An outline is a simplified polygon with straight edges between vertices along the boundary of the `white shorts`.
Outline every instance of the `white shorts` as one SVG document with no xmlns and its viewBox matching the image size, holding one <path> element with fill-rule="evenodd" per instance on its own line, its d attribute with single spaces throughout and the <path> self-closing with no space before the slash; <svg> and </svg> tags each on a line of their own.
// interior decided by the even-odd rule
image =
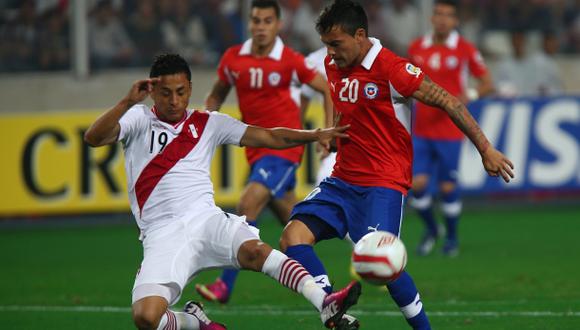
<svg viewBox="0 0 580 330">
<path fill-rule="evenodd" d="M 170 306 L 178 301 L 185 286 L 201 271 L 214 268 L 240 268 L 237 258 L 238 250 L 243 243 L 249 240 L 259 239 L 259 230 L 247 224 L 244 217 L 240 217 L 232 214 L 222 213 L 205 218 L 185 219 L 178 220 L 160 228 L 148 232 L 143 239 L 144 258 L 134 284 L 132 303 L 147 296 L 159 296 L 166 297 Z M 160 292 L 170 292 L 170 294 L 164 294 Z M 160 288 L 159 284 L 166 288 Z"/>
</svg>

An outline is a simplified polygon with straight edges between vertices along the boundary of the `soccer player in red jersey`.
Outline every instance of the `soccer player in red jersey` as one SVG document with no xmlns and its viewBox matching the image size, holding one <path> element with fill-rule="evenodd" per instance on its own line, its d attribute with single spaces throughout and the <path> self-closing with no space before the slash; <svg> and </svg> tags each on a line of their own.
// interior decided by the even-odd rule
<svg viewBox="0 0 580 330">
<path fill-rule="evenodd" d="M 316 26 L 328 53 L 325 64 L 333 102 L 341 125 L 349 124 L 349 139 L 337 140 L 337 160 L 331 177 L 326 179 L 293 209 L 290 221 L 282 233 L 281 248 L 291 257 L 300 261 L 327 291 L 332 289 L 323 265 L 314 252 L 313 245 L 322 240 L 349 236 L 355 243 L 369 231 L 382 230 L 399 235 L 402 221 L 405 198 L 411 186 L 412 175 L 411 104 L 412 99 L 440 108 L 473 143 L 481 155 L 484 167 L 490 176 L 501 176 L 507 182 L 513 177 L 512 164 L 504 155 L 493 147 L 460 100 L 428 78 L 418 67 L 382 47 L 378 39 L 367 37 L 368 26 L 366 13 L 359 4 L 349 0 L 335 0 L 333 4 L 325 8 L 319 17 Z M 396 302 L 407 321 L 415 329 L 431 329 L 417 289 L 409 273 L 403 272 L 397 279 L 386 284 L 392 298 Z"/>
<path fill-rule="evenodd" d="M 457 226 L 462 207 L 457 183 L 459 156 L 464 135 L 447 114 L 438 108 L 419 102 L 416 106 L 416 111 L 413 123 L 413 143 L 414 151 L 412 197 L 409 203 L 416 209 L 426 225 L 426 231 L 417 249 L 417 254 L 424 256 L 431 253 L 437 238 L 443 234 L 439 228 L 433 214 L 432 197 L 428 190 L 432 175 L 436 176 L 442 201 L 442 210 L 446 223 L 447 234 L 442 253 L 448 256 L 456 256 L 459 252 Z M 414 64 L 420 67 L 431 79 L 465 104 L 481 96 L 487 95 L 493 91 L 492 79 L 477 48 L 460 36 L 456 29 L 458 22 L 458 3 L 453 0 L 436 0 L 431 20 L 433 28 L 431 33 L 414 41 L 409 48 L 409 55 Z M 478 82 L 476 89 L 467 89 L 467 77 L 470 72 Z"/>
<path fill-rule="evenodd" d="M 298 83 L 306 84 L 325 95 L 326 126 L 332 126 L 332 104 L 325 79 L 312 67 L 307 66 L 304 56 L 285 46 L 278 36 L 281 27 L 280 8 L 277 2 L 272 0 L 253 0 L 251 6 L 249 29 L 252 37 L 244 43 L 230 48 L 224 53 L 218 68 L 218 78 L 206 100 L 206 108 L 210 110 L 218 110 L 233 86 L 235 87 L 243 123 L 269 128 L 280 126 L 294 128 L 302 128 L 300 108 L 292 98 L 291 85 Z M 257 218 L 265 206 L 269 206 L 283 224 L 287 223 L 292 208 L 296 202 L 294 188 L 296 183 L 295 172 L 300 162 L 304 150 L 303 146 L 284 150 L 274 150 L 263 148 L 246 147 L 246 154 L 251 170 L 248 181 L 237 206 L 237 213 L 246 216 L 250 224 L 255 226 Z M 227 270 L 211 285 L 197 285 L 196 289 L 205 299 L 226 303 L 230 297 L 238 272 L 234 270 Z"/>
</svg>

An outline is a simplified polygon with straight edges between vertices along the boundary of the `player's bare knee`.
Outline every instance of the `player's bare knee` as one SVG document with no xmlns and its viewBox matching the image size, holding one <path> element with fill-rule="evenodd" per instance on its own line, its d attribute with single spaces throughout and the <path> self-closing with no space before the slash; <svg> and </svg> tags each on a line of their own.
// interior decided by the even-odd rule
<svg viewBox="0 0 580 330">
<path fill-rule="evenodd" d="M 412 189 L 415 191 L 424 191 L 427 187 L 429 181 L 429 177 L 424 175 L 420 175 L 413 177 L 412 185 Z"/>
<path fill-rule="evenodd" d="M 157 329 L 162 316 L 158 313 L 152 309 L 140 308 L 133 308 L 133 319 L 134 323 L 137 328 L 142 330 L 149 329 Z"/>
<path fill-rule="evenodd" d="M 257 271 L 261 271 L 266 260 L 272 251 L 273 250 L 268 244 L 261 242 L 259 243 L 256 252 L 255 250 L 254 268 L 253 270 Z"/>
<path fill-rule="evenodd" d="M 284 230 L 280 238 L 279 242 L 280 250 L 285 253 L 288 248 L 288 247 L 292 246 L 292 239 L 291 236 L 293 235 L 285 230 Z"/>
<path fill-rule="evenodd" d="M 245 269 L 256 271 L 261 271 L 264 263 L 268 256 L 272 250 L 270 246 L 263 242 L 257 240 L 255 241 L 249 241 L 242 244 L 238 253 L 238 259 L 241 267 Z"/>
<path fill-rule="evenodd" d="M 442 194 L 446 195 L 452 193 L 456 188 L 456 184 L 453 182 L 442 182 L 440 185 L 440 190 Z"/>
</svg>

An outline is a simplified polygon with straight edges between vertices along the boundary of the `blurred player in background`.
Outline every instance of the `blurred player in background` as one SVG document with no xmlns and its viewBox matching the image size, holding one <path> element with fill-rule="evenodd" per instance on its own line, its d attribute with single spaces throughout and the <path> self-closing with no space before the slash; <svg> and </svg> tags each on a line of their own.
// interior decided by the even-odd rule
<svg viewBox="0 0 580 330">
<path fill-rule="evenodd" d="M 289 256 L 301 262 L 328 293 L 332 288 L 323 264 L 314 252 L 313 245 L 322 240 L 345 237 L 348 233 L 355 243 L 365 234 L 374 230 L 384 230 L 399 236 L 401 226 L 405 196 L 411 187 L 412 171 L 411 108 L 411 98 L 438 107 L 451 118 L 455 123 L 471 140 L 481 155 L 483 164 L 489 175 L 503 177 L 506 182 L 513 176 L 511 162 L 491 145 L 462 102 L 428 78 L 420 69 L 381 46 L 378 39 L 368 37 L 368 26 L 366 13 L 360 5 L 349 0 L 337 0 L 320 14 L 316 26 L 327 49 L 328 54 L 325 60 L 325 66 L 337 117 L 341 125 L 349 124 L 349 139 L 339 139 L 337 143 L 337 160 L 331 177 L 326 179 L 293 209 L 290 221 L 282 234 L 281 247 Z M 430 325 L 415 284 L 407 272 L 403 272 L 398 279 L 386 284 L 391 295 L 410 325 L 416 329 L 430 329 Z"/>
<path fill-rule="evenodd" d="M 416 111 L 413 123 L 413 145 L 414 151 L 412 195 L 410 203 L 418 212 L 425 224 L 426 231 L 417 249 L 418 254 L 424 256 L 429 254 L 433 249 L 437 238 L 443 235 L 443 229 L 438 226 L 433 213 L 433 198 L 429 189 L 431 180 L 437 180 L 438 186 L 442 201 L 442 211 L 446 224 L 446 238 L 442 253 L 448 256 L 456 256 L 459 252 L 457 228 L 462 206 L 457 184 L 459 156 L 464 135 L 449 116 L 439 108 L 419 102 L 416 106 Z M 427 35 L 414 41 L 409 48 L 409 55 L 414 64 L 420 67 L 427 76 L 465 104 L 493 91 L 492 79 L 478 50 L 470 43 L 460 36 L 456 29 L 458 25 L 458 5 L 456 0 L 436 0 L 431 21 L 434 30 Z M 477 80 L 477 88 L 467 88 L 467 80 L 469 73 Z"/>
<path fill-rule="evenodd" d="M 326 95 L 325 101 L 326 126 L 332 126 L 332 104 L 325 79 L 312 68 L 307 66 L 303 56 L 284 45 L 278 34 L 281 27 L 280 8 L 277 2 L 272 0 L 253 0 L 251 6 L 249 29 L 252 37 L 243 44 L 229 48 L 222 57 L 218 70 L 218 79 L 206 100 L 206 109 L 214 111 L 219 109 L 233 86 L 235 87 L 243 123 L 265 127 L 281 127 L 302 128 L 300 109 L 291 96 L 291 84 L 297 80 Z M 248 223 L 255 226 L 257 218 L 267 204 L 282 223 L 286 224 L 289 218 L 290 212 L 296 201 L 294 190 L 296 182 L 295 172 L 300 163 L 304 146 L 284 150 L 273 150 L 261 148 L 246 148 L 246 156 L 251 168 L 247 184 L 237 206 L 237 214 L 246 215 Z M 225 303 L 229 300 L 238 272 L 234 270 L 226 270 L 214 283 L 207 285 L 196 284 L 196 289 L 205 299 Z"/>
<path fill-rule="evenodd" d="M 325 152 L 325 150 L 321 150 L 321 160 L 317 174 L 315 185 L 317 185 L 325 178 L 331 175 L 336 159 L 336 152 Z M 305 117 L 305 114 L 312 100 L 316 98 L 322 98 L 325 96 L 304 83 L 300 89 L 300 105 L 303 118 Z M 326 79 L 326 72 L 324 66 L 324 60 L 327 54 L 326 46 L 319 49 L 307 55 L 306 60 L 309 65 L 313 67 Z"/>
<path fill-rule="evenodd" d="M 191 92 L 191 72 L 185 60 L 180 55 L 162 55 L 157 57 L 150 70 L 150 79 L 135 82 L 127 96 L 97 119 L 86 132 L 85 141 L 92 146 L 102 146 L 120 141 L 123 145 L 131 208 L 140 230 L 140 239 L 143 243 L 144 255 L 133 289 L 132 308 L 135 325 L 140 329 L 226 329 L 223 325 L 210 321 L 198 303 L 188 302 L 181 313 L 167 309 L 178 301 L 185 285 L 203 269 L 230 267 L 260 271 L 293 290 L 303 294 L 320 312 L 324 326 L 340 328 L 342 317 L 347 308 L 356 303 L 360 292 L 360 283 L 354 282 L 341 291 L 328 296 L 301 265 L 261 241 L 257 229 L 249 226 L 242 217 L 226 213 L 215 205 L 210 177 L 210 163 L 216 148 L 222 144 L 283 149 L 315 141 L 328 145 L 334 137 L 348 137 L 344 132 L 347 127 L 308 131 L 283 128 L 267 129 L 245 124 L 226 115 L 213 112 L 203 112 L 187 109 Z M 152 108 L 139 103 L 150 95 L 155 103 Z"/>
</svg>

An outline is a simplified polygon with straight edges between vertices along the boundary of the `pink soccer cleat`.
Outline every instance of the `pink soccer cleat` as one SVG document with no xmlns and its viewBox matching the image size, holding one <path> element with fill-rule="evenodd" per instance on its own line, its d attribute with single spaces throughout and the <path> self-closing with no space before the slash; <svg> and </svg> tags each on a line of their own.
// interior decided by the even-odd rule
<svg viewBox="0 0 580 330">
<path fill-rule="evenodd" d="M 224 304 L 228 302 L 230 295 L 229 289 L 225 283 L 219 277 L 214 283 L 206 285 L 202 284 L 196 284 L 195 287 L 196 291 L 205 299 L 209 301 L 218 302 Z"/>
<path fill-rule="evenodd" d="M 189 314 L 195 317 L 199 322 L 200 330 L 226 330 L 225 325 L 215 322 L 211 321 L 207 316 L 203 310 L 202 304 L 190 301 L 185 304 L 184 308 L 184 312 Z"/>
<path fill-rule="evenodd" d="M 345 322 L 342 321 L 344 313 L 352 306 L 356 304 L 361 293 L 361 284 L 357 281 L 352 281 L 350 284 L 341 290 L 328 295 L 324 300 L 321 313 L 321 320 L 327 328 L 341 330 L 346 329 L 350 329 Z"/>
</svg>

